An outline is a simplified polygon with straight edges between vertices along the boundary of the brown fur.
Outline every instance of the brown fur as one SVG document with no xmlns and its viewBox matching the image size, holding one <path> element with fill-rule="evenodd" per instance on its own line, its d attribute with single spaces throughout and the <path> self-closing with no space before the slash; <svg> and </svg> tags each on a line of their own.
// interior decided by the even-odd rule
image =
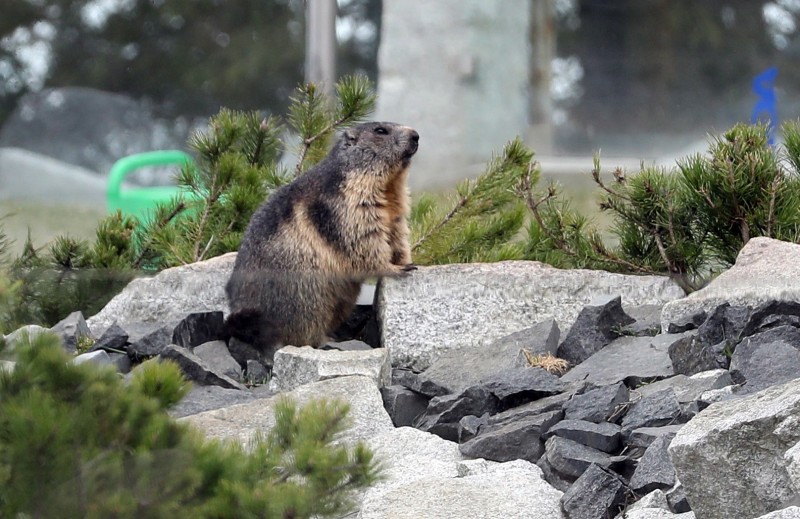
<svg viewBox="0 0 800 519">
<path fill-rule="evenodd" d="M 366 123 L 345 131 L 326 158 L 290 184 L 276 191 L 253 216 L 244 236 L 231 277 L 226 287 L 231 313 L 226 323 L 230 334 L 268 352 L 282 345 L 321 345 L 329 333 L 345 320 L 353 309 L 362 281 L 371 277 L 403 274 L 412 268 L 407 217 L 411 208 L 406 182 L 410 159 L 417 150 L 418 134 L 410 128 L 391 123 Z"/>
</svg>

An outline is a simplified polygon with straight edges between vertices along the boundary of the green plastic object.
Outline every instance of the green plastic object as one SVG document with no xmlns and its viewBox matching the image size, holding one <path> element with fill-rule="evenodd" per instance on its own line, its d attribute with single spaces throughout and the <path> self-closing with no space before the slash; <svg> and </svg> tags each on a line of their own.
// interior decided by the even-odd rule
<svg viewBox="0 0 800 519">
<path fill-rule="evenodd" d="M 132 172 L 144 167 L 172 165 L 180 166 L 193 164 L 192 158 L 185 152 L 178 150 L 162 150 L 131 155 L 118 160 L 112 167 L 110 171 L 107 189 L 107 207 L 109 212 L 114 212 L 119 209 L 124 215 L 142 216 L 155 207 L 158 202 L 166 202 L 182 191 L 179 186 L 127 187 L 123 188 L 122 183 L 126 176 Z"/>
</svg>

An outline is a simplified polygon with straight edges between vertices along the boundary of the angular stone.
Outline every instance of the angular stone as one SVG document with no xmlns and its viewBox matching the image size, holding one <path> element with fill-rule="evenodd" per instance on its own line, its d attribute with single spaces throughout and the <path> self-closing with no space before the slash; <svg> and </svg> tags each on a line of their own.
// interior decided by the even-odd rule
<svg viewBox="0 0 800 519">
<path fill-rule="evenodd" d="M 650 508 L 657 508 L 670 511 L 669 505 L 666 494 L 661 490 L 655 490 L 639 498 L 637 501 L 626 508 L 626 512 L 630 512 Z M 620 519 L 622 516 L 618 516 Z"/>
<path fill-rule="evenodd" d="M 540 368 L 526 367 L 528 368 L 511 368 L 494 374 L 481 380 L 479 384 L 498 399 L 501 408 L 506 409 L 562 392 L 565 388 L 565 384 L 556 376 Z"/>
<path fill-rule="evenodd" d="M 671 345 L 685 336 L 681 335 L 659 335 L 654 337 L 621 337 L 573 368 L 562 377 L 562 381 L 569 382 L 583 380 L 597 386 L 604 386 L 623 381 L 632 387 L 644 381 L 666 378 L 675 374 L 668 352 Z"/>
<path fill-rule="evenodd" d="M 136 330 L 133 334 L 130 327 L 125 327 L 126 332 L 130 335 L 129 339 L 130 343 L 127 349 L 129 356 L 135 360 L 139 360 L 153 357 L 160 354 L 170 345 L 175 325 L 169 324 L 162 325 L 146 323 L 142 323 L 135 326 Z M 136 339 L 134 333 L 138 335 L 138 331 L 142 331 L 140 338 Z"/>
<path fill-rule="evenodd" d="M 797 327 L 800 323 L 800 303 L 794 300 L 771 300 L 763 303 L 754 308 L 748 317 L 747 321 L 743 327 L 740 336 L 742 338 L 751 336 L 770 328 L 774 328 L 778 326 L 792 326 Z"/>
<path fill-rule="evenodd" d="M 59 336 L 65 349 L 70 352 L 76 352 L 81 339 L 92 339 L 94 338 L 84 318 L 83 313 L 76 310 L 60 321 L 49 330 Z"/>
<path fill-rule="evenodd" d="M 106 351 L 100 350 L 99 351 L 89 352 L 78 355 L 71 361 L 76 365 L 87 363 L 99 366 L 110 366 L 114 365 L 111 359 Z"/>
<path fill-rule="evenodd" d="M 681 513 L 676 514 L 664 509 L 656 508 L 646 508 L 626 512 L 624 516 L 618 516 L 618 519 L 695 519 L 695 516 L 693 512 Z"/>
<path fill-rule="evenodd" d="M 694 510 L 699 517 L 714 519 L 750 519 L 774 510 L 796 493 L 787 472 L 784 454 L 800 440 L 800 429 L 796 426 L 800 412 L 800 379 L 783 385 L 771 387 L 748 397 L 713 404 L 699 414 L 680 430 L 668 448 L 679 479 Z"/>
<path fill-rule="evenodd" d="M 410 426 L 416 418 L 426 410 L 429 399 L 422 395 L 399 385 L 390 385 L 381 388 L 381 393 L 385 407 L 390 416 L 395 427 Z"/>
<path fill-rule="evenodd" d="M 617 338 L 623 326 L 633 323 L 634 319 L 627 315 L 622 308 L 621 297 L 604 296 L 595 300 L 581 310 L 563 342 L 559 345 L 556 356 L 567 361 L 573 366 L 582 362 Z"/>
<path fill-rule="evenodd" d="M 507 423 L 528 416 L 536 415 L 548 412 L 561 410 L 563 406 L 573 395 L 575 391 L 568 391 L 559 394 L 539 399 L 495 414 L 489 417 L 489 423 L 495 425 Z M 563 419 L 563 411 L 561 414 Z"/>
<path fill-rule="evenodd" d="M 705 321 L 707 317 L 706 310 L 701 309 L 689 314 L 680 316 L 672 321 L 665 323 L 662 319 L 662 330 L 666 329 L 666 332 L 670 334 L 679 334 L 688 331 L 698 329 Z M 663 306 L 662 308 L 662 316 L 663 314 Z M 666 323 L 666 328 L 664 326 Z"/>
<path fill-rule="evenodd" d="M 619 476 L 610 471 L 592 463 L 588 468 L 563 495 L 561 501 L 563 507 L 570 519 L 604 519 L 615 516 L 625 503 L 626 486 Z"/>
<path fill-rule="evenodd" d="M 13 348 L 16 343 L 24 337 L 26 337 L 31 340 L 35 339 L 39 335 L 48 331 L 49 330 L 38 325 L 26 325 L 5 336 L 4 340 L 9 348 Z"/>
<path fill-rule="evenodd" d="M 216 386 L 205 386 L 194 384 L 186 396 L 172 408 L 168 410 L 171 417 L 176 418 L 193 415 L 207 411 L 228 407 L 252 401 L 258 398 L 264 398 L 264 395 L 259 395 L 251 391 L 244 391 Z"/>
<path fill-rule="evenodd" d="M 671 387 L 643 397 L 633 404 L 622 420 L 621 424 L 623 431 L 623 435 L 627 438 L 633 430 L 644 427 L 655 427 L 671 425 L 677 422 L 681 415 L 681 407 Z"/>
<path fill-rule="evenodd" d="M 657 438 L 664 436 L 669 436 L 673 437 L 685 424 L 675 424 L 658 427 L 643 427 L 632 430 L 628 438 L 626 443 L 628 447 L 639 449 L 647 449 Z"/>
<path fill-rule="evenodd" d="M 275 351 L 263 352 L 249 344 L 232 337 L 227 341 L 227 346 L 230 354 L 243 369 L 246 369 L 248 362 L 253 361 L 257 362 L 262 365 L 271 368 L 274 362 L 274 355 Z"/>
<path fill-rule="evenodd" d="M 204 361 L 187 349 L 174 345 L 169 345 L 160 353 L 160 358 L 173 360 L 180 366 L 181 370 L 188 379 L 202 385 L 215 385 L 233 389 L 246 390 L 247 388 L 238 382 L 223 374 L 215 371 L 204 363 Z"/>
<path fill-rule="evenodd" d="M 556 436 L 551 436 L 545 443 L 545 450 L 548 462 L 558 474 L 565 478 L 572 479 L 578 478 L 591 464 L 595 463 L 604 468 L 612 468 L 616 464 L 621 463 L 626 459 L 621 456 L 612 456 L 606 453 L 578 443 L 574 441 Z"/>
<path fill-rule="evenodd" d="M 629 484 L 633 491 L 640 494 L 651 492 L 658 489 L 663 490 L 672 488 L 677 482 L 675 470 L 668 453 L 668 447 L 674 436 L 669 434 L 656 438 L 645 452 L 638 464 Z"/>
<path fill-rule="evenodd" d="M 620 331 L 620 335 L 629 336 L 654 336 L 662 332 L 660 318 L 663 305 L 640 305 L 635 307 L 625 309 L 626 313 L 635 320 L 633 323 L 623 326 Z"/>
<path fill-rule="evenodd" d="M 754 519 L 800 519 L 800 506 L 791 506 L 789 507 L 774 511 Z"/>
<path fill-rule="evenodd" d="M 734 266 L 723 272 L 702 289 L 666 304 L 662 313 L 662 325 L 666 330 L 667 324 L 680 316 L 703 310 L 709 311 L 726 302 L 733 306 L 754 307 L 771 300 L 800 301 L 800 286 L 797 282 L 800 277 L 800 260 L 800 245 L 762 237 L 756 237 L 749 240 L 740 251 Z"/>
<path fill-rule="evenodd" d="M 628 402 L 629 392 L 626 386 L 621 382 L 597 388 L 574 396 L 564 406 L 565 420 L 584 420 L 596 423 L 604 422 L 618 411 L 620 406 Z"/>
<path fill-rule="evenodd" d="M 205 362 L 205 364 L 216 372 L 221 373 L 239 382 L 243 381 L 243 376 L 242 369 L 230 354 L 224 341 L 219 340 L 215 340 L 198 345 L 191 351 Z"/>
<path fill-rule="evenodd" d="M 718 389 L 710 390 L 703 392 L 698 400 L 699 408 L 701 411 L 713 403 L 737 398 L 739 396 L 734 392 L 740 387 L 737 383 L 736 384 Z"/>
<path fill-rule="evenodd" d="M 190 313 L 179 322 L 173 331 L 172 343 L 185 348 L 191 349 L 202 344 L 223 339 L 223 334 L 224 320 L 222 311 L 212 311 L 210 312 L 198 312 Z"/>
<path fill-rule="evenodd" d="M 268 383 L 272 373 L 262 364 L 255 360 L 246 360 L 246 368 L 244 373 L 244 377 L 248 385 L 264 385 Z"/>
<path fill-rule="evenodd" d="M 457 440 L 459 444 L 463 443 L 472 439 L 479 433 L 481 427 L 487 426 L 489 422 L 489 417 L 488 413 L 478 417 L 471 415 L 465 416 L 459 421 L 458 428 L 458 436 Z"/>
<path fill-rule="evenodd" d="M 458 423 L 465 416 L 471 415 L 480 416 L 487 413 L 492 414 L 497 411 L 499 404 L 496 398 L 481 386 L 472 386 L 457 394 L 431 398 L 425 413 L 416 419 L 413 425 L 417 428 L 437 435 L 452 442 L 458 438 Z"/>
<path fill-rule="evenodd" d="M 681 484 L 677 484 L 674 488 L 666 492 L 668 502 L 671 510 L 677 514 L 681 514 L 692 513 L 692 517 L 694 517 L 692 510 L 683 487 Z"/>
<path fill-rule="evenodd" d="M 116 366 L 117 371 L 122 374 L 126 374 L 130 372 L 132 368 L 132 363 L 130 359 L 126 353 L 107 352 L 112 363 Z"/>
<path fill-rule="evenodd" d="M 129 336 L 127 332 L 115 322 L 108 327 L 90 349 L 89 351 L 105 350 L 106 351 L 126 351 L 129 338 Z"/>
<path fill-rule="evenodd" d="M 326 343 L 324 347 L 319 348 L 325 350 L 352 351 L 369 351 L 374 348 L 363 341 L 357 340 L 346 340 L 346 341 Z"/>
<path fill-rule="evenodd" d="M 712 370 L 700 372 L 690 376 L 679 374 L 650 384 L 646 384 L 636 388 L 636 391 L 643 396 L 647 396 L 655 392 L 668 388 L 672 388 L 679 403 L 683 404 L 693 402 L 699 399 L 704 392 L 709 390 L 722 388 L 733 384 L 729 370 L 721 369 Z"/>
<path fill-rule="evenodd" d="M 555 354 L 560 332 L 556 323 L 553 319 L 543 321 L 523 330 L 511 334 L 479 347 L 467 347 L 446 352 L 437 358 L 430 367 L 420 374 L 420 390 L 426 385 L 442 389 L 432 396 L 457 392 L 499 372 L 512 368 L 528 367 L 528 363 L 522 349 L 533 355 L 550 353 Z"/>
<path fill-rule="evenodd" d="M 735 392 L 740 395 L 753 393 L 771 386 L 788 382 L 800 376 L 800 329 L 790 326 L 784 325 L 775 328 L 771 328 L 743 339 L 737 346 L 731 358 L 730 370 L 732 379 L 742 386 Z"/>
<path fill-rule="evenodd" d="M 731 346 L 725 342 L 710 345 L 699 340 L 694 336 L 688 336 L 670 345 L 669 354 L 676 374 L 693 375 L 700 372 L 719 369 L 727 369 L 729 365 L 729 359 L 726 353 Z"/>
<path fill-rule="evenodd" d="M 621 447 L 620 436 L 621 427 L 615 424 L 606 422 L 595 423 L 582 420 L 563 420 L 546 430 L 544 437 L 545 440 L 551 436 L 555 435 L 575 441 L 583 445 L 597 449 L 607 453 L 612 453 L 616 451 Z"/>
<path fill-rule="evenodd" d="M 372 380 L 362 376 L 351 376 L 331 379 L 301 386 L 292 391 L 278 395 L 257 399 L 237 405 L 199 413 L 179 420 L 199 428 L 208 439 L 230 439 L 238 441 L 244 445 L 251 441 L 254 435 L 268 433 L 275 424 L 274 410 L 276 402 L 283 398 L 287 398 L 302 406 L 313 400 L 340 400 L 350 405 L 348 416 L 351 425 L 336 438 L 347 443 L 373 438 L 383 432 L 395 430 L 388 415 L 385 411 L 379 391 Z M 452 443 L 452 448 L 457 455 L 457 446 Z"/>
<path fill-rule="evenodd" d="M 475 458 L 481 458 L 501 462 L 522 459 L 535 463 L 544 452 L 544 446 L 540 435 L 549 428 L 559 419 L 560 414 L 557 410 L 542 415 L 527 417 L 505 425 L 482 427 L 477 436 L 459 446 L 459 450 L 463 455 Z"/>
<path fill-rule="evenodd" d="M 505 261 L 492 263 L 454 264 L 420 268 L 403 279 L 382 278 L 378 288 L 377 312 L 382 332 L 382 344 L 389 349 L 393 365 L 423 371 L 437 358 L 449 351 L 470 347 L 478 349 L 512 333 L 547 319 L 555 319 L 561 329 L 569 328 L 583 307 L 597 296 L 613 293 L 625 293 L 623 303 L 627 305 L 658 304 L 683 296 L 683 291 L 668 278 L 657 276 L 630 276 L 578 269 L 564 270 L 529 261 Z"/>
<path fill-rule="evenodd" d="M 125 329 L 124 322 L 166 322 L 180 320 L 191 312 L 227 311 L 227 301 L 224 290 L 236 257 L 236 253 L 229 253 L 208 260 L 163 270 L 154 276 L 134 279 L 97 314 L 86 320 L 93 333 L 98 333 L 116 321 Z"/>
<path fill-rule="evenodd" d="M 392 385 L 401 385 L 405 387 L 428 397 L 442 396 L 452 394 L 449 388 L 440 385 L 436 382 L 432 380 L 422 378 L 422 374 L 414 372 L 408 369 L 400 368 L 392 368 Z"/>
<path fill-rule="evenodd" d="M 574 478 L 565 479 L 554 470 L 547 460 L 547 456 L 545 452 L 537 462 L 537 465 L 542 471 L 544 479 L 551 485 L 558 490 L 562 492 L 568 491 L 574 480 Z"/>
<path fill-rule="evenodd" d="M 366 376 L 374 380 L 378 388 L 389 384 L 391 371 L 388 352 L 385 348 L 373 349 L 366 351 L 347 351 L 325 350 L 316 349 L 309 346 L 300 347 L 286 346 L 276 352 L 272 371 L 273 377 L 270 383 L 272 389 L 278 391 L 287 391 L 304 384 L 341 376 L 361 375 Z"/>
<path fill-rule="evenodd" d="M 732 348 L 738 341 L 741 332 L 751 312 L 748 307 L 732 306 L 726 302 L 713 309 L 706 320 L 699 328 L 696 337 L 699 342 L 708 346 L 724 343 Z"/>
</svg>

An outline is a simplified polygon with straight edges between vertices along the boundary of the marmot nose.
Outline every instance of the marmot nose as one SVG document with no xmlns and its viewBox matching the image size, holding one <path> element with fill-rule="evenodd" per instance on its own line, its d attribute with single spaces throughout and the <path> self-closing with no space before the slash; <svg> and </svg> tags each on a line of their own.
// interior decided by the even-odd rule
<svg viewBox="0 0 800 519">
<path fill-rule="evenodd" d="M 413 130 L 411 130 L 410 137 L 411 141 L 415 142 L 413 143 L 418 143 L 419 139 L 419 135 L 417 131 Z"/>
</svg>

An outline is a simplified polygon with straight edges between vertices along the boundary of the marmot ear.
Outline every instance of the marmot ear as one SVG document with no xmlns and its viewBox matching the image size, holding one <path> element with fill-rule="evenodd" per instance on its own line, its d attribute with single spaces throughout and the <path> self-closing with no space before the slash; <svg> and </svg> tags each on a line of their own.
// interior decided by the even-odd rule
<svg viewBox="0 0 800 519">
<path fill-rule="evenodd" d="M 343 136 L 344 142 L 346 146 L 350 146 L 355 144 L 357 140 L 356 132 L 352 129 L 348 129 L 344 131 Z"/>
</svg>

